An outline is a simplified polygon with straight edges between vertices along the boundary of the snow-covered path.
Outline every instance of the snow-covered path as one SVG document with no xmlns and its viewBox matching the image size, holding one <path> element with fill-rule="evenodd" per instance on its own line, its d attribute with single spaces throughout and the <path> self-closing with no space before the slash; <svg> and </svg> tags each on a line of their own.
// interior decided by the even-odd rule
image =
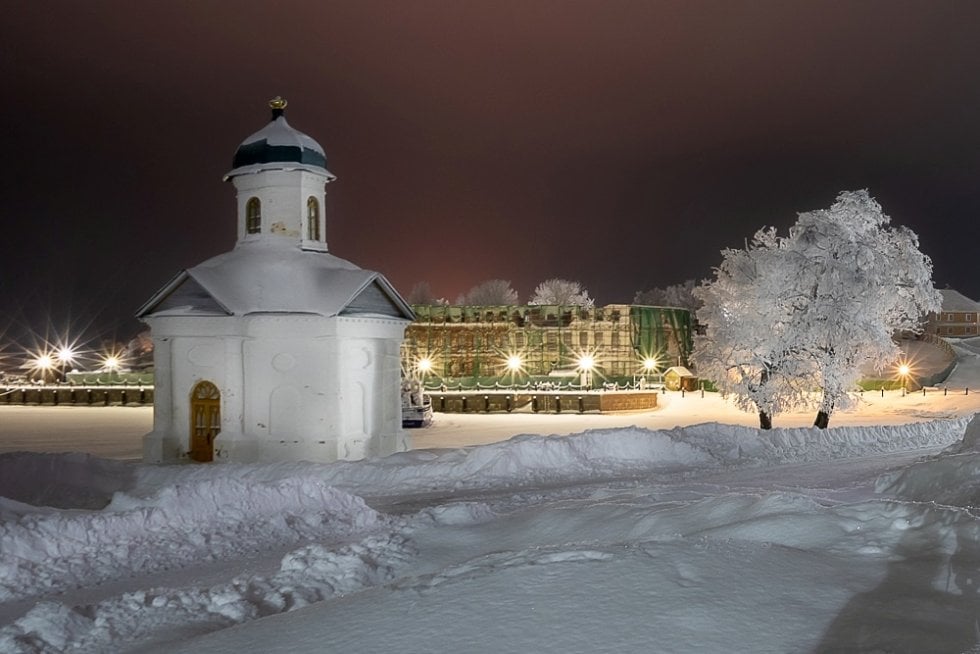
<svg viewBox="0 0 980 654">
<path fill-rule="evenodd" d="M 945 381 L 945 385 L 956 388 L 965 387 L 971 387 L 980 392 L 980 338 L 960 339 L 953 343 L 953 348 L 957 355 L 957 365 Z"/>
</svg>

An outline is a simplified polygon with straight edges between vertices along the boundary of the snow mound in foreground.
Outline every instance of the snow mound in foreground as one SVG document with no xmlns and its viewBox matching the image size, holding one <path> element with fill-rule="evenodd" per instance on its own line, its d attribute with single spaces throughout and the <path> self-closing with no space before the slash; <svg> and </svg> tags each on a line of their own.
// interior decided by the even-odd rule
<svg viewBox="0 0 980 654">
<path fill-rule="evenodd" d="M 820 461 L 948 445 L 961 438 L 967 419 L 956 419 L 891 426 L 842 427 L 823 430 L 812 428 L 786 428 L 764 431 L 753 428 L 713 423 L 655 431 L 636 427 L 591 430 L 567 436 L 520 435 L 504 442 L 444 451 L 419 451 L 396 454 L 383 459 L 331 463 L 225 464 L 213 466 L 140 466 L 132 491 L 136 496 L 153 492 L 162 485 L 228 476 L 252 483 L 299 476 L 316 477 L 328 484 L 365 497 L 403 497 L 407 495 L 510 489 L 576 483 L 625 476 L 690 472 L 700 469 Z"/>
<path fill-rule="evenodd" d="M 294 478 L 253 485 L 236 479 L 218 478 L 167 487 L 148 498 L 137 499 L 118 493 L 106 511 L 97 512 L 49 511 L 27 515 L 0 523 L 0 602 L 44 592 L 91 584 L 122 576 L 248 553 L 276 545 L 294 543 L 310 538 L 340 537 L 376 528 L 382 523 L 381 515 L 365 505 L 362 499 L 330 487 L 318 479 Z"/>
<path fill-rule="evenodd" d="M 293 610 L 342 594 L 389 582 L 396 577 L 396 571 L 417 555 L 414 546 L 404 537 L 390 534 L 369 537 L 359 542 L 333 550 L 320 545 L 310 545 L 291 552 L 283 558 L 278 572 L 269 576 L 238 577 L 227 583 L 205 588 L 153 589 L 130 592 L 85 607 L 70 607 L 54 601 L 40 602 L 20 619 L 0 630 L 0 651 L 97 653 L 118 649 L 139 641 L 140 649 L 223 628 L 265 616 Z"/>
<path fill-rule="evenodd" d="M 941 456 L 917 464 L 879 479 L 876 490 L 882 493 L 891 493 L 906 499 L 966 508 L 974 512 L 980 505 L 980 414 L 976 414 L 966 427 L 962 440 L 949 447 Z"/>
</svg>

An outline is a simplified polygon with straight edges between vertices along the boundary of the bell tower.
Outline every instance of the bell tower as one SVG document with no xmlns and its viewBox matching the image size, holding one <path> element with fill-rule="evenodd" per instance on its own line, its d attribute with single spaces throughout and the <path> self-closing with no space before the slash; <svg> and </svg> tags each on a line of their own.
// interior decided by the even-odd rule
<svg viewBox="0 0 980 654">
<path fill-rule="evenodd" d="M 327 252 L 325 210 L 325 185 L 337 178 L 326 169 L 326 159 L 323 149 L 314 139 L 290 126 L 285 118 L 286 100 L 277 96 L 269 102 L 272 114 L 270 122 L 242 142 L 234 155 L 233 168 L 223 179 L 232 181 L 237 191 L 237 237 L 236 248 L 244 245 L 259 244 L 280 247 L 297 247 L 302 250 Z"/>
</svg>

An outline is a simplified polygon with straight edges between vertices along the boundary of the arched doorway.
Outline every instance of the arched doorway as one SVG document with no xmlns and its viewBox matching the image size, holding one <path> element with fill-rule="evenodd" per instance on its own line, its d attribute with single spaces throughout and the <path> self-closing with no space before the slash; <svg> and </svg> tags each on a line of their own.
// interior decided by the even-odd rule
<svg viewBox="0 0 980 654">
<path fill-rule="evenodd" d="M 196 384 L 191 394 L 191 420 L 190 453 L 191 459 L 201 462 L 211 462 L 214 457 L 214 440 L 220 431 L 221 422 L 220 413 L 220 391 L 212 382 L 202 381 Z"/>
</svg>

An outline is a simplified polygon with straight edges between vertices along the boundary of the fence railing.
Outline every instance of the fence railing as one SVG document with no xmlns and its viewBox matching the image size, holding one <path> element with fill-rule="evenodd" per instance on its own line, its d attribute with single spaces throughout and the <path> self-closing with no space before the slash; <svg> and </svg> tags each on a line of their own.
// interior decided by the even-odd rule
<svg viewBox="0 0 980 654">
<path fill-rule="evenodd" d="M 28 386 L 0 386 L 0 405 L 73 405 L 96 406 L 144 405 L 153 403 L 154 391 L 153 386 L 105 386 L 89 387 L 61 385 L 57 386 Z"/>
</svg>

